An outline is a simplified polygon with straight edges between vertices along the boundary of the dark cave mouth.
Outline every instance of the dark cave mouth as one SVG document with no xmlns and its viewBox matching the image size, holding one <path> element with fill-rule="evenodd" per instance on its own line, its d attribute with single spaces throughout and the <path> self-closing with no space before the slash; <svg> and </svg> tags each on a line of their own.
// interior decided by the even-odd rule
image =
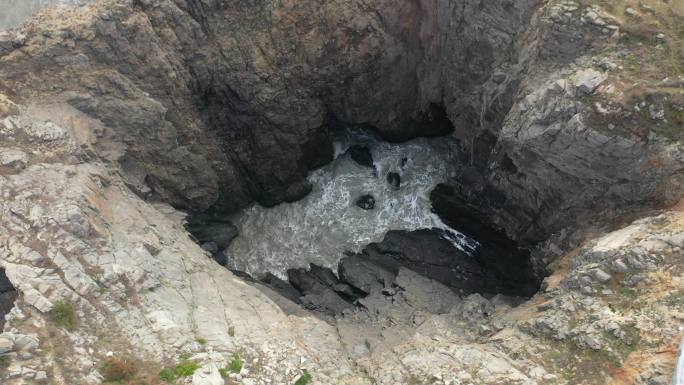
<svg viewBox="0 0 684 385">
<path fill-rule="evenodd" d="M 410 190 L 410 183 L 419 173 L 411 174 L 410 166 L 418 170 L 425 164 L 411 157 L 426 156 L 428 164 L 457 163 L 457 155 L 452 150 L 457 147 L 445 147 L 451 155 L 432 158 L 427 140 L 390 145 L 382 138 L 377 142 L 348 143 L 337 151 L 337 158 L 327 167 L 341 173 L 327 179 L 316 174 L 310 180 L 315 188 L 300 201 L 267 208 L 256 206 L 246 210 L 246 217 L 262 215 L 260 223 L 270 223 L 268 213 L 280 210 L 280 216 L 283 226 L 309 221 L 306 217 L 298 220 L 295 206 L 304 211 L 335 211 L 335 207 L 323 205 L 312 199 L 321 183 L 357 183 L 363 188 L 349 188 L 349 208 L 341 216 L 349 212 L 367 216 L 385 209 L 383 203 L 404 189 L 410 194 L 427 194 L 425 210 L 445 226 L 435 226 L 429 221 L 417 226 L 398 230 L 390 226 L 378 237 L 355 250 L 336 250 L 338 262 L 307 260 L 276 272 L 269 268 L 253 271 L 233 261 L 236 243 L 243 242 L 242 249 L 250 249 L 249 237 L 261 233 L 271 234 L 273 229 L 244 231 L 250 225 L 249 221 L 235 221 L 235 215 L 228 216 L 214 212 L 192 213 L 188 218 L 187 229 L 193 237 L 215 260 L 246 280 L 266 285 L 283 296 L 308 309 L 332 315 L 359 305 L 359 300 L 375 292 L 394 291 L 399 270 L 407 269 L 447 286 L 457 295 L 481 294 L 489 298 L 500 293 L 507 296 L 529 298 L 539 290 L 542 277 L 532 268 L 529 249 L 521 246 L 480 214 L 452 208 L 441 199 L 445 178 L 437 179 L 427 192 Z M 277 235 L 263 242 L 253 241 L 256 245 L 271 242 L 261 251 L 268 254 L 278 241 Z M 385 186 L 380 193 L 364 195 L 369 183 Z M 373 198 L 373 205 L 358 203 L 366 195 Z M 361 134 L 378 141 L 378 137 L 360 129 Z M 251 260 L 265 259 L 256 250 Z M 454 138 L 442 136 L 435 141 L 448 142 Z M 417 151 L 405 150 L 411 146 L 418 146 Z M 309 228 L 302 227 L 301 232 L 313 231 Z M 477 247 L 461 247 L 469 243 Z"/>
<path fill-rule="evenodd" d="M 9 314 L 13 307 L 18 296 L 17 290 L 12 284 L 7 276 L 4 268 L 0 268 L 0 333 L 3 329 L 6 321 L 5 318 L 7 314 Z"/>
</svg>

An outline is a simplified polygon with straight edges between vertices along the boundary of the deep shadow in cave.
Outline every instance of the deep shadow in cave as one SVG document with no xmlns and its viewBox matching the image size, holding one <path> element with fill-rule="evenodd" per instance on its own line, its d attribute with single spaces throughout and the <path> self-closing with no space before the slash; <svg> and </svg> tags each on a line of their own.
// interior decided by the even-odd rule
<svg viewBox="0 0 684 385">
<path fill-rule="evenodd" d="M 287 270 L 287 278 L 270 273 L 253 277 L 243 271 L 232 271 L 250 283 L 266 286 L 288 299 L 310 310 L 330 315 L 339 314 L 360 304 L 360 300 L 373 293 L 380 292 L 390 295 L 401 288 L 397 286 L 397 277 L 401 269 L 408 269 L 447 286 L 460 295 L 478 293 L 489 297 L 499 294 L 514 297 L 530 297 L 539 289 L 540 276 L 535 273 L 530 262 L 530 253 L 507 236 L 505 232 L 487 221 L 487 217 L 451 205 L 452 200 L 443 199 L 446 187 L 439 184 L 430 195 L 433 210 L 445 224 L 457 231 L 453 232 L 443 228 L 425 228 L 408 231 L 404 230 L 390 230 L 381 242 L 370 243 L 357 253 L 347 252 L 338 263 L 337 274 L 331 269 L 313 264 L 306 268 L 295 268 Z M 211 212 L 192 214 L 188 221 L 188 230 L 202 247 L 213 255 L 218 263 L 225 265 L 227 256 L 224 250 L 236 235 L 236 228 L 226 218 Z M 373 161 L 368 153 L 361 157 L 357 154 L 364 150 L 352 145 L 350 156 L 360 166 L 373 170 L 373 177 L 385 181 L 395 189 L 401 189 L 396 177 L 390 178 L 377 174 L 377 160 Z M 446 114 L 436 106 L 430 108 L 430 118 L 436 126 L 427 131 L 431 136 L 448 133 L 453 128 L 446 124 Z M 458 247 L 465 240 L 453 238 L 464 236 L 477 247 Z M 373 215 L 372 208 L 367 215 Z"/>
</svg>

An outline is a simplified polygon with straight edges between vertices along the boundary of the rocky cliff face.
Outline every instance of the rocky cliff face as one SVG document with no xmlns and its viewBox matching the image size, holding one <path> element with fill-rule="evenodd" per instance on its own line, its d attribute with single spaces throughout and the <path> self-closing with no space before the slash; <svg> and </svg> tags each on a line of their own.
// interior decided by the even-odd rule
<svg viewBox="0 0 684 385">
<path fill-rule="evenodd" d="M 102 0 L 83 8 L 46 10 L 18 30 L 0 33 L 0 265 L 12 285 L 0 291 L 19 295 L 0 340 L 2 374 L 9 383 L 100 383 L 109 368 L 135 361 L 123 379 L 155 383 L 165 365 L 181 373 L 191 360 L 202 366 L 191 373 L 193 384 L 292 383 L 308 369 L 321 384 L 470 383 L 662 383 L 673 362 L 673 343 L 681 323 L 682 232 L 681 205 L 657 214 L 648 210 L 668 208 L 681 199 L 682 129 L 681 10 L 671 3 L 605 5 L 601 2 L 440 0 L 275 2 L 202 0 Z M 552 270 L 541 292 L 528 301 L 504 297 L 458 296 L 446 286 L 401 265 L 381 289 L 372 291 L 354 308 L 340 309 L 344 316 L 324 322 L 259 283 L 242 281 L 216 264 L 186 235 L 179 210 L 230 212 L 255 201 L 267 206 L 300 198 L 308 192 L 306 172 L 329 161 L 333 152 L 329 132 L 340 125 L 366 127 L 393 141 L 450 133 L 460 140 L 460 173 L 432 192 L 436 212 L 447 222 L 475 235 L 488 234 L 505 248 L 509 237 L 529 247 L 544 242 L 534 261 L 538 271 Z M 237 353 L 245 363 L 224 381 L 218 369 L 231 367 Z M 637 75 L 631 57 L 637 55 L 669 76 L 643 66 Z M 645 216 L 630 226 L 623 225 L 627 213 Z"/>
<path fill-rule="evenodd" d="M 3 90 L 15 99 L 73 108 L 103 123 L 100 132 L 90 138 L 98 155 L 121 163 L 130 185 L 145 196 L 154 195 L 181 208 L 203 210 L 212 206 L 229 212 L 254 200 L 267 206 L 300 198 L 311 189 L 304 179 L 308 170 L 330 161 L 332 152 L 328 131 L 340 123 L 371 127 L 389 140 L 403 140 L 416 136 L 443 133 L 453 125 L 478 181 L 464 176 L 449 183 L 465 190 L 451 201 L 467 200 L 468 210 L 482 210 L 513 237 L 534 243 L 598 210 L 648 203 L 655 205 L 673 202 L 666 180 L 680 169 L 681 161 L 664 138 L 641 139 L 585 129 L 581 98 L 599 84 L 575 84 L 585 80 L 566 65 L 607 41 L 617 25 L 602 20 L 587 22 L 587 9 L 565 4 L 540 7 L 536 1 L 495 3 L 480 1 L 414 1 L 391 3 L 228 3 L 216 1 L 113 2 L 106 7 L 92 7 L 77 11 L 62 11 L 58 19 L 45 15 L 14 38 L 3 56 Z"/>
<path fill-rule="evenodd" d="M 309 169 L 330 160 L 332 150 L 326 131 L 337 122 L 373 127 L 387 139 L 404 140 L 414 136 L 444 133 L 444 128 L 432 121 L 463 115 L 464 106 L 478 112 L 480 87 L 505 60 L 504 53 L 512 50 L 516 37 L 531 16 L 534 1 L 504 5 L 465 2 L 451 5 L 437 1 L 302 4 L 289 2 L 275 4 L 208 1 L 138 2 L 133 5 L 116 4 L 77 11 L 63 11 L 59 21 L 46 16 L 25 30 L 13 46 L 23 46 L 3 56 L 4 91 L 21 100 L 28 100 L 40 89 L 46 102 L 67 105 L 104 123 L 100 141 L 116 148 L 99 149 L 98 154 L 121 162 L 132 183 L 147 193 L 146 184 L 154 194 L 182 208 L 203 209 L 215 205 L 230 211 L 255 199 L 266 206 L 301 197 L 308 189 L 303 179 Z M 56 32 L 68 24 L 73 26 L 66 35 Z M 466 130 L 475 120 L 468 118 L 460 125 Z M 48 36 L 40 32 L 47 27 L 56 31 Z M 56 86 L 44 90 L 45 78 Z M 26 52 L 38 57 L 27 61 Z"/>
</svg>

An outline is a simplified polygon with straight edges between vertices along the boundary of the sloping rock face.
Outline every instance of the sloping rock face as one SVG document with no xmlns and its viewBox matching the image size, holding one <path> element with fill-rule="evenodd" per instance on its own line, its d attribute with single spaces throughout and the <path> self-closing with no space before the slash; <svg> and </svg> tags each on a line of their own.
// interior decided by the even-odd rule
<svg viewBox="0 0 684 385">
<path fill-rule="evenodd" d="M 14 384 L 97 384 L 103 382 L 99 369 L 110 356 L 136 363 L 137 378 L 129 380 L 161 382 L 158 375 L 165 365 L 176 365 L 179 354 L 187 354 L 204 365 L 202 371 L 220 379 L 217 367 L 226 367 L 232 353 L 239 353 L 249 365 L 252 377 L 290 384 L 301 374 L 300 367 L 319 372 L 318 379 L 330 383 L 365 384 L 367 379 L 355 374 L 344 354 L 333 327 L 304 312 L 288 315 L 261 291 L 247 284 L 217 264 L 190 239 L 182 224 L 183 215 L 167 205 L 153 207 L 130 192 L 114 168 L 86 163 L 70 165 L 54 160 L 50 163 L 33 164 L 19 174 L 0 176 L 0 229 L 0 267 L 20 294 L 17 305 L 8 315 L 7 333 L 0 334 L 3 362 L 2 379 Z M 73 307 L 74 326 L 66 327 L 52 310 L 60 303 Z M 31 160 L 39 162 L 39 154 L 53 154 L 49 148 L 38 146 Z M 19 136 L 26 127 L 18 126 L 13 132 Z M 70 155 L 80 153 L 80 147 L 72 146 Z M 69 135 L 63 138 L 64 143 L 73 143 Z M 199 377 L 197 385 L 209 383 Z M 325 362 L 326 370 L 315 362 Z"/>
</svg>

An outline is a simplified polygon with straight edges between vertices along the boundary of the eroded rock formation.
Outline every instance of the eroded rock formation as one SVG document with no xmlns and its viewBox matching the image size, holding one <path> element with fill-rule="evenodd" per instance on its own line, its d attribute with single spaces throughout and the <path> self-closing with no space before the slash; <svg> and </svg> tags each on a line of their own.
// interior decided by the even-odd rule
<svg viewBox="0 0 684 385">
<path fill-rule="evenodd" d="M 228 3 L 217 1 L 169 1 L 91 7 L 81 11 L 64 11 L 59 19 L 72 21 L 68 34 L 43 35 L 41 29 L 60 29 L 57 19 L 44 18 L 25 31 L 18 48 L 3 55 L 3 91 L 20 100 L 29 100 L 38 89 L 51 103 L 82 112 L 104 124 L 101 133 L 89 139 L 100 144 L 99 154 L 121 163 L 132 185 L 147 184 L 156 195 L 182 208 L 205 209 L 214 205 L 230 210 L 254 200 L 269 205 L 301 197 L 308 189 L 303 179 L 308 169 L 329 161 L 332 149 L 325 129 L 334 121 L 373 127 L 386 138 L 394 140 L 446 132 L 443 121 L 463 114 L 463 104 L 476 111 L 481 86 L 504 60 L 502 53 L 510 49 L 530 18 L 535 1 L 499 5 L 462 3 L 451 5 L 438 1 L 315 3 Z M 54 87 L 47 91 L 40 85 L 47 78 Z M 469 131 L 474 119 L 460 125 Z M 463 64 L 466 57 L 479 61 Z"/>
<path fill-rule="evenodd" d="M 673 366 L 673 342 L 680 333 L 683 232 L 681 205 L 656 214 L 648 210 L 669 208 L 681 198 L 682 147 L 676 129 L 681 127 L 680 78 L 664 83 L 642 73 L 644 84 L 667 95 L 667 104 L 622 98 L 636 91 L 625 86 L 634 73 L 627 58 L 637 50 L 620 36 L 639 37 L 639 29 L 626 33 L 623 20 L 591 2 L 559 1 L 412 0 L 330 1 L 103 0 L 79 9 L 53 9 L 40 14 L 18 30 L 0 33 L 0 264 L 19 296 L 0 338 L 1 357 L 11 357 L 2 378 L 11 384 L 39 382 L 98 384 L 102 381 L 101 364 L 114 357 L 139 362 L 134 379 L 153 377 L 183 352 L 202 365 L 193 375 L 193 384 L 221 384 L 220 370 L 239 352 L 246 360 L 245 370 L 230 378 L 248 383 L 293 383 L 306 369 L 322 384 L 469 383 L 605 383 L 612 380 L 643 384 L 658 383 Z M 511 239 L 529 247 L 547 239 L 533 260 L 535 271 L 551 270 L 541 292 L 521 305 L 506 297 L 458 296 L 443 282 L 419 274 L 422 261 L 410 261 L 390 270 L 391 292 L 344 286 L 326 271 L 317 271 L 316 282 L 295 273 L 300 290 L 328 282 L 336 295 L 365 293 L 361 307 L 347 308 L 348 301 L 334 303 L 350 316 L 324 322 L 284 297 L 301 300 L 293 290 L 285 297 L 256 282 L 245 282 L 221 267 L 185 233 L 182 210 L 229 212 L 255 201 L 267 206 L 301 198 L 311 188 L 304 179 L 308 171 L 329 161 L 333 151 L 328 132 L 341 124 L 364 127 L 394 141 L 453 132 L 461 147 L 460 173 L 433 191 L 436 214 L 468 233 L 489 235 L 493 250 L 510 250 Z M 631 10 L 644 21 L 653 15 L 677 37 L 680 16 L 669 2 Z M 647 136 L 603 120 L 619 113 L 633 125 L 650 124 Z M 61 322 L 50 312 L 59 301 L 73 308 L 74 325 Z M 643 42 L 676 52 L 676 42 L 663 33 Z M 623 224 L 627 212 L 644 216 L 630 225 Z M 377 255 L 407 256 L 391 246 Z"/>
</svg>

